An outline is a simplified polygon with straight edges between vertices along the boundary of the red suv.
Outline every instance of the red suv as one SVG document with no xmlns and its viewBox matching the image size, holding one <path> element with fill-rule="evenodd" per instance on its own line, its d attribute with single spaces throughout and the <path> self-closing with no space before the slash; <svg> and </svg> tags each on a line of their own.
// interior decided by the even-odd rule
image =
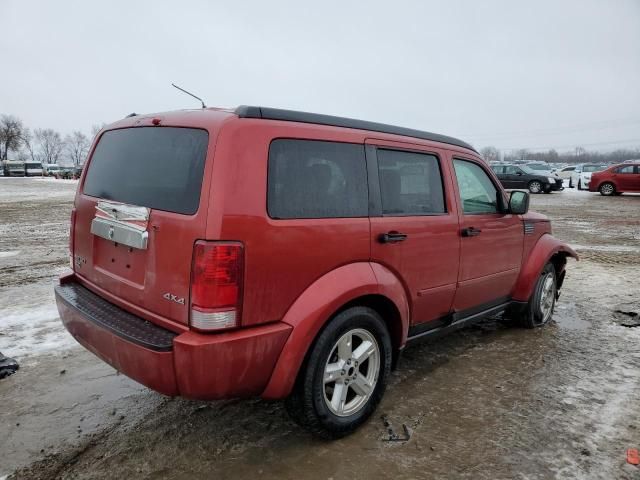
<svg viewBox="0 0 640 480">
<path fill-rule="evenodd" d="M 595 192 L 598 191 L 604 196 L 619 195 L 625 192 L 640 192 L 640 160 L 636 163 L 625 163 L 609 167 L 605 170 L 593 173 L 589 185 L 589 191 Z"/>
<path fill-rule="evenodd" d="M 549 322 L 564 278 L 566 258 L 576 252 L 552 236 L 548 218 L 528 211 L 527 192 L 504 192 L 497 178 L 470 145 L 450 137 L 365 121 L 268 108 L 242 106 L 235 110 L 207 109 L 129 117 L 106 128 L 97 136 L 79 184 L 71 220 L 70 244 L 73 272 L 63 277 L 55 290 L 60 317 L 68 330 L 83 346 L 123 373 L 162 394 L 201 399 L 255 396 L 284 399 L 294 419 L 318 435 L 335 438 L 349 433 L 366 420 L 381 399 L 393 364 L 407 343 L 449 332 L 501 311 L 531 328 Z"/>
</svg>

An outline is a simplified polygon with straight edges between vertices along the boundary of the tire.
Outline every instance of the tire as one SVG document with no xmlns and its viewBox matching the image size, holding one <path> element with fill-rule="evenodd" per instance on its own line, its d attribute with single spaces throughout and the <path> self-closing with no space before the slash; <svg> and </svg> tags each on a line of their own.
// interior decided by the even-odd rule
<svg viewBox="0 0 640 480">
<path fill-rule="evenodd" d="M 551 320 L 555 306 L 557 289 L 557 281 L 555 269 L 552 263 L 547 263 L 540 274 L 536 282 L 533 292 L 524 312 L 517 319 L 522 327 L 533 329 L 540 327 L 546 324 Z"/>
<path fill-rule="evenodd" d="M 574 188 L 573 185 L 572 181 L 572 177 L 570 177 L 569 180 L 569 188 Z"/>
<path fill-rule="evenodd" d="M 581 181 L 579 180 L 577 188 L 578 190 L 582 190 L 582 188 Z"/>
<path fill-rule="evenodd" d="M 392 356 L 391 339 L 384 322 L 376 311 L 367 307 L 352 307 L 336 315 L 318 335 L 301 368 L 292 393 L 285 402 L 286 409 L 294 421 L 314 435 L 327 439 L 336 439 L 350 434 L 366 421 L 375 410 L 384 393 L 391 368 Z M 353 354 L 363 349 L 358 358 Z M 333 381 L 324 381 L 329 378 L 337 378 Z"/>
<path fill-rule="evenodd" d="M 616 192 L 615 186 L 612 183 L 608 182 L 604 182 L 604 183 L 600 185 L 598 189 L 601 195 L 606 196 L 610 196 L 615 194 Z"/>
<path fill-rule="evenodd" d="M 528 190 L 529 188 L 530 193 L 534 194 L 541 193 L 543 186 L 542 188 L 542 183 L 536 180 L 532 180 L 528 185 Z"/>
</svg>

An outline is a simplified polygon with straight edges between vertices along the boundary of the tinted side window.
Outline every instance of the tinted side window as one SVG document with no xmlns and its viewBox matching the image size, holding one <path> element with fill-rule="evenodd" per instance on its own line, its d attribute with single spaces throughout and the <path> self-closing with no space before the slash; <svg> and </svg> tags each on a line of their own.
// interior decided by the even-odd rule
<svg viewBox="0 0 640 480">
<path fill-rule="evenodd" d="M 454 166 L 464 213 L 467 214 L 497 213 L 497 190 L 487 174 L 481 167 L 472 162 L 460 160 L 454 160 Z"/>
<path fill-rule="evenodd" d="M 499 166 L 495 165 L 491 167 L 493 171 L 497 174 L 503 174 L 505 171 L 505 167 L 503 166 Z"/>
<path fill-rule="evenodd" d="M 634 172 L 634 166 L 632 165 L 627 166 L 621 167 L 617 169 L 617 173 L 628 174 L 633 174 Z"/>
<path fill-rule="evenodd" d="M 509 165 L 511 166 L 505 166 L 505 173 L 508 174 L 516 174 L 522 171 L 517 167 Z"/>
<path fill-rule="evenodd" d="M 368 194 L 365 155 L 363 145 L 310 140 L 278 139 L 271 142 L 269 150 L 268 173 L 268 212 L 271 217 L 280 219 L 309 218 L 368 217 Z"/>
<path fill-rule="evenodd" d="M 424 215 L 445 213 L 444 199 L 441 174 L 438 159 L 432 155 L 402 151 L 379 149 L 377 153 L 383 215 Z"/>
</svg>

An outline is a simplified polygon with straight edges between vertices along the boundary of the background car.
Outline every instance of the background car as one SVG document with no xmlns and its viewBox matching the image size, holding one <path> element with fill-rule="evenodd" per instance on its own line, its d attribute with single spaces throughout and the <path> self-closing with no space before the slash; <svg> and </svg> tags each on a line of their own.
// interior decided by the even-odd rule
<svg viewBox="0 0 640 480">
<path fill-rule="evenodd" d="M 576 187 L 580 190 L 584 189 L 588 189 L 591 176 L 593 172 L 601 171 L 607 168 L 607 165 L 599 164 L 581 164 L 577 165 L 575 169 L 571 175 L 569 187 Z"/>
<path fill-rule="evenodd" d="M 508 189 L 527 189 L 532 193 L 548 193 L 562 189 L 562 180 L 554 177 L 549 174 L 540 174 L 524 165 L 507 164 L 505 165 L 491 165 L 491 167 L 504 187 Z"/>
<path fill-rule="evenodd" d="M 570 182 L 571 176 L 572 174 L 575 170 L 576 166 L 574 165 L 570 165 L 568 166 L 562 167 L 558 169 L 556 169 L 554 173 L 563 180 L 563 186 L 565 182 L 566 183 L 569 184 Z"/>
<path fill-rule="evenodd" d="M 625 192 L 640 192 L 640 160 L 636 163 L 625 163 L 613 166 L 602 171 L 594 172 L 591 176 L 588 190 L 593 192 L 598 191 L 604 196 L 619 195 Z"/>
</svg>

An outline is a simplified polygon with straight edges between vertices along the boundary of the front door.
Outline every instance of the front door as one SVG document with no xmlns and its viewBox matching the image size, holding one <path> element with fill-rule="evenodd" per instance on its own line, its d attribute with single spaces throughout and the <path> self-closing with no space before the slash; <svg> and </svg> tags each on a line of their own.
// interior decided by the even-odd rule
<svg viewBox="0 0 640 480">
<path fill-rule="evenodd" d="M 410 304 L 412 325 L 425 323 L 445 316 L 450 313 L 456 287 L 460 245 L 458 217 L 455 204 L 452 200 L 453 185 L 446 161 L 446 151 L 424 147 L 419 145 L 368 139 L 366 148 L 368 172 L 370 177 L 371 227 L 371 251 L 372 261 L 383 265 L 394 273 L 404 284 Z M 430 324 L 435 327 L 438 322 Z"/>
<path fill-rule="evenodd" d="M 507 300 L 517 279 L 521 265 L 523 246 L 523 225 L 519 216 L 502 213 L 497 200 L 502 191 L 480 161 L 462 158 L 453 158 L 453 163 L 459 202 L 461 254 L 457 290 L 454 302 L 454 311 L 459 312 L 500 303 Z"/>
<path fill-rule="evenodd" d="M 525 179 L 524 172 L 518 167 L 513 165 L 509 165 L 505 167 L 505 172 L 508 176 L 509 188 L 514 189 L 520 189 L 528 187 L 527 182 Z"/>
<path fill-rule="evenodd" d="M 614 173 L 613 177 L 617 184 L 620 191 L 637 191 L 640 187 L 640 176 L 638 171 L 638 167 L 634 165 L 624 165 L 626 166 L 619 167 L 615 173 Z"/>
</svg>

